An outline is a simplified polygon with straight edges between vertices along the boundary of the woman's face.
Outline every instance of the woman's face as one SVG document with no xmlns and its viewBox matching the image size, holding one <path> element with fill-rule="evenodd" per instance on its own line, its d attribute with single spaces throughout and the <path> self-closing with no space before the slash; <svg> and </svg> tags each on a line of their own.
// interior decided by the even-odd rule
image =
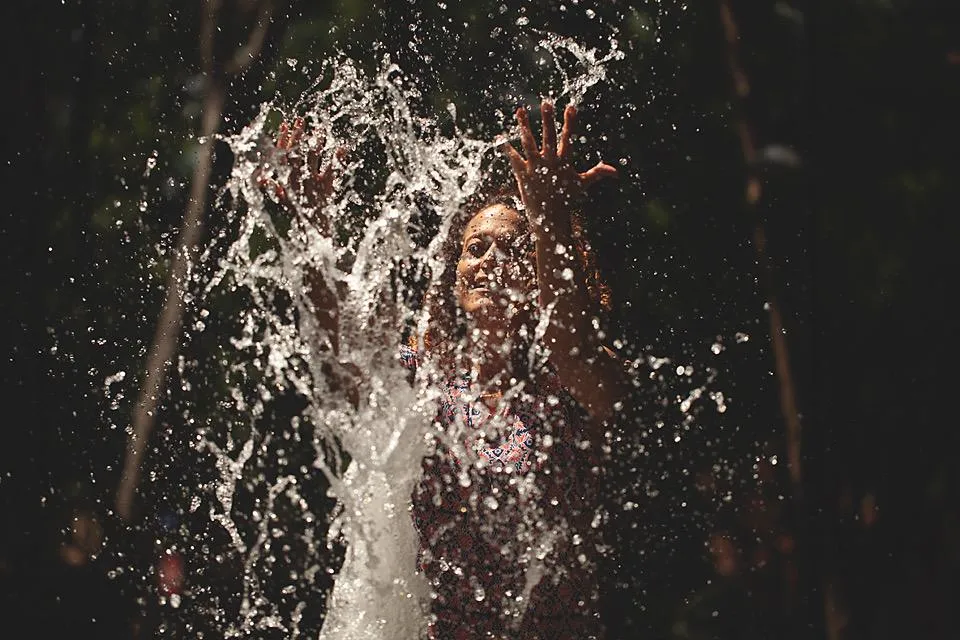
<svg viewBox="0 0 960 640">
<path fill-rule="evenodd" d="M 531 241 L 524 218 L 514 209 L 501 204 L 495 204 L 480 211 L 469 221 L 464 232 L 456 275 L 456 295 L 461 308 L 483 329 L 505 329 L 529 319 L 531 306 L 530 295 L 535 285 L 535 269 L 531 257 Z"/>
</svg>

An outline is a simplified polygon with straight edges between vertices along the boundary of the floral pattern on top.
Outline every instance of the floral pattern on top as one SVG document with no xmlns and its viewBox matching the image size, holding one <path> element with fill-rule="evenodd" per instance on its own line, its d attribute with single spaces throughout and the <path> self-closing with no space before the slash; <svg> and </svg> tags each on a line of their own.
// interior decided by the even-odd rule
<svg viewBox="0 0 960 640">
<path fill-rule="evenodd" d="M 477 640 L 493 637 L 523 637 L 532 640 L 584 640 L 603 636 L 597 612 L 593 541 L 596 530 L 590 525 L 596 509 L 596 452 L 576 446 L 583 429 L 582 417 L 555 375 L 549 373 L 530 383 L 525 392 L 504 400 L 493 410 L 480 400 L 467 375 L 448 378 L 438 403 L 436 421 L 449 438 L 438 438 L 436 451 L 423 460 L 423 475 L 412 496 L 412 514 L 420 540 L 417 564 L 432 586 L 430 639 Z M 525 590 L 529 546 L 541 530 L 565 531 L 546 561 L 549 578 L 545 576 L 524 600 L 516 598 Z M 420 364 L 417 351 L 403 346 L 399 361 L 412 371 Z M 489 464 L 474 464 L 485 459 Z"/>
<path fill-rule="evenodd" d="M 508 406 L 501 406 L 498 411 L 492 411 L 475 394 L 471 394 L 469 376 L 464 375 L 449 382 L 444 396 L 440 403 L 438 416 L 442 426 L 447 427 L 459 422 L 465 429 L 466 437 L 462 443 L 466 450 L 491 463 L 498 463 L 520 473 L 531 470 L 533 457 L 536 413 L 526 406 L 527 411 L 517 411 Z M 413 370 L 420 364 L 417 351 L 407 346 L 401 346 L 400 361 L 405 368 Z M 493 427 L 498 434 L 492 443 L 481 435 L 485 427 Z"/>
</svg>

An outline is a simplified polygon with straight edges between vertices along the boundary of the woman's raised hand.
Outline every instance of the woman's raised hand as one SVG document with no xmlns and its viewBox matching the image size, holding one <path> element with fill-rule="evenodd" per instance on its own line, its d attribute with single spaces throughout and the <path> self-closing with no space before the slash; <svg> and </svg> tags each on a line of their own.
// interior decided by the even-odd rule
<svg viewBox="0 0 960 640">
<path fill-rule="evenodd" d="M 571 137 L 575 129 L 577 110 L 573 105 L 568 105 L 564 112 L 564 123 L 558 139 L 553 104 L 545 99 L 541 104 L 542 126 L 542 141 L 539 147 L 532 131 L 526 108 L 517 109 L 516 116 L 520 131 L 520 140 L 523 151 L 522 156 L 510 143 L 504 142 L 501 149 L 507 154 L 529 217 L 532 224 L 537 224 L 540 217 L 548 219 L 553 215 L 568 210 L 583 194 L 588 186 L 605 177 L 617 176 L 617 170 L 611 165 L 601 162 L 585 172 L 577 172 L 570 162 Z"/>
<path fill-rule="evenodd" d="M 345 158 L 346 153 L 344 148 L 338 148 L 332 161 L 321 168 L 320 161 L 323 141 L 319 140 L 304 153 L 302 146 L 305 130 L 304 118 L 297 117 L 290 126 L 286 121 L 281 124 L 275 145 L 277 152 L 277 161 L 290 167 L 285 180 L 279 180 L 275 172 L 261 172 L 258 178 L 258 184 L 279 203 L 289 207 L 296 198 L 300 205 L 314 209 L 318 209 L 326 203 L 333 193 L 335 173 L 335 169 Z"/>
</svg>

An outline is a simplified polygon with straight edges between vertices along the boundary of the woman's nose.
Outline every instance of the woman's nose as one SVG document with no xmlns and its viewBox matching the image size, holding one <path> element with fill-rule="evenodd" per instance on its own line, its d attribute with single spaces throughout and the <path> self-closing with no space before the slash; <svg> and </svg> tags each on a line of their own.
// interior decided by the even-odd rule
<svg viewBox="0 0 960 640">
<path fill-rule="evenodd" d="M 489 272 L 494 272 L 502 260 L 502 255 L 496 247 L 496 245 L 491 245 L 481 258 L 477 268 L 477 277 L 489 278 Z"/>
<path fill-rule="evenodd" d="M 493 248 L 491 245 L 478 259 L 476 268 L 477 272 L 482 271 L 490 265 L 492 259 L 493 253 Z"/>
<path fill-rule="evenodd" d="M 490 280 L 488 265 L 488 263 L 484 260 L 478 267 L 475 272 L 474 277 L 474 281 L 486 281 Z"/>
</svg>

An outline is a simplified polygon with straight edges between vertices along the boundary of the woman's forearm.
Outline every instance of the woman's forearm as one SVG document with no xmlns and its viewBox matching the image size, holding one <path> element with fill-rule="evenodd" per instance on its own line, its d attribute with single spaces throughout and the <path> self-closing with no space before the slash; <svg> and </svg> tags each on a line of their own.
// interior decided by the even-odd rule
<svg viewBox="0 0 960 640">
<path fill-rule="evenodd" d="M 564 111 L 564 127 L 558 139 L 553 104 L 545 100 L 541 105 L 543 128 L 542 144 L 538 144 L 532 132 L 526 110 L 521 108 L 516 113 L 524 156 L 508 143 L 501 145 L 511 164 L 525 206 L 530 228 L 536 239 L 537 275 L 541 312 L 550 314 L 544 341 L 562 383 L 599 424 L 612 415 L 626 388 L 623 372 L 612 353 L 603 348 L 595 328 L 584 270 L 577 256 L 570 213 L 571 204 L 580 199 L 588 186 L 597 180 L 618 174 L 613 166 L 601 162 L 586 172 L 578 173 L 569 162 L 571 135 L 575 128 L 576 108 L 568 104 Z"/>
<path fill-rule="evenodd" d="M 537 278 L 541 313 L 549 313 L 550 319 L 544 338 L 551 351 L 552 356 L 564 360 L 570 355 L 578 359 L 596 338 L 595 332 L 591 332 L 591 319 L 588 313 L 590 301 L 586 286 L 586 277 L 575 254 L 572 226 L 569 215 L 536 216 L 544 222 L 534 227 L 537 262 Z"/>
<path fill-rule="evenodd" d="M 556 370 L 561 382 L 594 419 L 601 421 L 613 414 L 615 404 L 623 395 L 625 384 L 619 363 L 604 347 L 598 335 L 586 282 L 586 275 L 576 254 L 571 217 L 566 207 L 555 206 L 547 215 L 531 211 L 530 219 L 542 221 L 532 228 L 536 238 L 537 274 L 540 310 L 550 316 L 543 339 L 544 344 L 549 350 L 549 358 Z"/>
</svg>

